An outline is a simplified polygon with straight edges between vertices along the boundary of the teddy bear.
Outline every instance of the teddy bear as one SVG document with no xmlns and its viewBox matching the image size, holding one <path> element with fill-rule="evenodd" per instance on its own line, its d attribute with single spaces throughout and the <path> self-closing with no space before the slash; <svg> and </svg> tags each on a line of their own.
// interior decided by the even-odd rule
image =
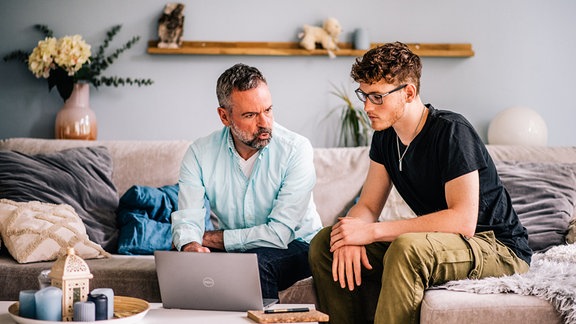
<svg viewBox="0 0 576 324">
<path fill-rule="evenodd" d="M 337 19 L 333 18 L 327 18 L 323 23 L 322 27 L 304 24 L 302 32 L 297 36 L 300 38 L 300 46 L 308 50 L 312 50 L 316 49 L 316 44 L 320 44 L 322 48 L 328 50 L 329 57 L 335 57 L 334 51 L 338 50 L 338 38 L 342 31 L 341 25 Z"/>
</svg>

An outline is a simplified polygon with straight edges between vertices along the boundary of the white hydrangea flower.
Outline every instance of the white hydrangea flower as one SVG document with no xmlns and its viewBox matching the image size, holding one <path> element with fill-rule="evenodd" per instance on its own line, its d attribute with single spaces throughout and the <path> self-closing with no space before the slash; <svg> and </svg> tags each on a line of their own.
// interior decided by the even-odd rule
<svg viewBox="0 0 576 324">
<path fill-rule="evenodd" d="M 57 45 L 57 53 L 54 59 L 55 63 L 67 71 L 69 76 L 73 76 L 81 68 L 84 63 L 86 63 L 91 55 L 91 46 L 84 41 L 80 35 L 75 35 L 73 36 L 66 36 L 59 39 Z"/>
<path fill-rule="evenodd" d="M 56 66 L 60 67 L 66 71 L 69 76 L 73 76 L 89 59 L 91 55 L 91 46 L 84 41 L 80 35 L 66 36 L 59 39 L 48 37 L 41 41 L 39 41 L 37 46 L 30 55 L 28 61 L 29 68 L 37 78 L 48 78 L 51 70 L 56 68 Z"/>
<path fill-rule="evenodd" d="M 48 37 L 43 40 L 39 41 L 37 47 L 33 49 L 33 50 L 29 57 L 28 62 L 28 67 L 34 74 L 38 78 L 42 77 L 48 79 L 51 69 L 55 68 L 54 59 L 53 59 L 57 52 L 56 47 L 57 43 L 57 39 L 52 37 Z"/>
</svg>

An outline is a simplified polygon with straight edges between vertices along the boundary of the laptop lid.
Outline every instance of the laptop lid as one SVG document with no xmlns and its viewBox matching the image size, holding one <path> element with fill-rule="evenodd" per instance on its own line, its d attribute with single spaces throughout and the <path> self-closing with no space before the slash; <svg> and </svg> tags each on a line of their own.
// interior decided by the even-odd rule
<svg viewBox="0 0 576 324">
<path fill-rule="evenodd" d="M 221 253 L 217 252 L 205 253 L 170 251 L 155 251 L 154 255 L 162 302 L 164 308 L 171 308 L 205 310 L 236 311 L 260 310 L 264 308 L 259 277 L 258 263 L 256 254 L 244 253 Z"/>
</svg>

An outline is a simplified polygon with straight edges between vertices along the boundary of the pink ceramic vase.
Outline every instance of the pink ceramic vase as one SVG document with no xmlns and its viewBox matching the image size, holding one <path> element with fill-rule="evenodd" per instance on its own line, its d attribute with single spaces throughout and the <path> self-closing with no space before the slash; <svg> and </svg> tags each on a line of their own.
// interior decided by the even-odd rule
<svg viewBox="0 0 576 324">
<path fill-rule="evenodd" d="M 94 111 L 89 107 L 89 91 L 90 87 L 89 83 L 76 83 L 70 96 L 66 101 L 64 105 L 57 115 L 55 125 L 55 137 L 58 139 L 96 140 L 97 138 L 97 123 Z"/>
</svg>

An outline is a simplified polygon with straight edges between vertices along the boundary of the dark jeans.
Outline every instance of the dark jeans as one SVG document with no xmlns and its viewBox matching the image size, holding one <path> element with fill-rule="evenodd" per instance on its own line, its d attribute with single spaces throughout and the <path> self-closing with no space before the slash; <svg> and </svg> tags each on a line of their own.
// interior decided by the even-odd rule
<svg viewBox="0 0 576 324">
<path fill-rule="evenodd" d="M 308 257 L 309 243 L 294 240 L 290 243 L 287 249 L 280 249 L 263 247 L 245 251 L 245 253 L 253 253 L 257 254 L 259 266 L 261 287 L 263 298 L 278 298 L 278 292 L 287 288 L 299 280 L 311 276 L 311 273 L 308 261 Z"/>
</svg>

